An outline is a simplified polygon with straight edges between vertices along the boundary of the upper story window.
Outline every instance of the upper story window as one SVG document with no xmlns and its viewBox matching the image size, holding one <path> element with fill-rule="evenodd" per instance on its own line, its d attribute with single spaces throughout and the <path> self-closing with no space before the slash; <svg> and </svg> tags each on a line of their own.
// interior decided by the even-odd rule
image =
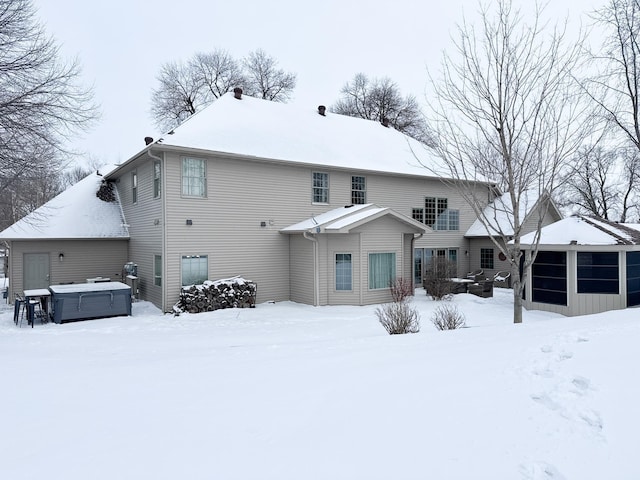
<svg viewBox="0 0 640 480">
<path fill-rule="evenodd" d="M 206 164 L 204 159 L 188 158 L 182 158 L 182 196 L 205 197 L 206 195 Z"/>
<path fill-rule="evenodd" d="M 413 208 L 412 211 L 412 218 L 417 221 L 423 223 L 424 223 L 424 209 L 422 208 Z"/>
<path fill-rule="evenodd" d="M 154 198 L 159 198 L 161 195 L 161 166 L 160 161 L 153 161 L 153 190 Z"/>
<path fill-rule="evenodd" d="M 425 197 L 424 223 L 430 226 L 435 230 L 459 230 L 459 210 L 448 209 L 448 198 Z"/>
<path fill-rule="evenodd" d="M 312 199 L 313 203 L 329 203 L 329 174 L 320 172 L 312 172 Z"/>
<path fill-rule="evenodd" d="M 133 171 L 131 176 L 132 186 L 132 203 L 137 203 L 138 197 L 138 182 L 137 171 Z"/>
<path fill-rule="evenodd" d="M 364 176 L 351 176 L 351 202 L 353 205 L 362 204 L 366 204 L 366 180 Z"/>
</svg>

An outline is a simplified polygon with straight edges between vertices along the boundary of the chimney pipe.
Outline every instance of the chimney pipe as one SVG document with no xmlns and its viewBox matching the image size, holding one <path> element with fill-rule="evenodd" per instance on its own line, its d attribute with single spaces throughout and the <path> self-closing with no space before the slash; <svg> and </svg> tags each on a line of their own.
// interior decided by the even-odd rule
<svg viewBox="0 0 640 480">
<path fill-rule="evenodd" d="M 319 105 L 318 108 L 318 112 L 321 116 L 325 116 L 326 108 L 324 105 Z"/>
<path fill-rule="evenodd" d="M 146 145 L 150 145 L 154 141 L 153 137 L 148 136 L 144 138 L 145 144 Z"/>
<path fill-rule="evenodd" d="M 389 128 L 389 122 L 388 118 L 384 117 L 382 120 L 381 124 L 385 127 Z"/>
<path fill-rule="evenodd" d="M 242 95 L 243 91 L 242 88 L 238 87 L 237 87 L 233 89 L 234 97 L 237 99 L 242 99 Z"/>
</svg>

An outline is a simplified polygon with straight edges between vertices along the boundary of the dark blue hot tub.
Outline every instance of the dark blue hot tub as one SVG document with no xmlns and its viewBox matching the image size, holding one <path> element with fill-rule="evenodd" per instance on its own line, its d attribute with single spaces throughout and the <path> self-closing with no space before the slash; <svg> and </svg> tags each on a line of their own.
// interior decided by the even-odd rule
<svg viewBox="0 0 640 480">
<path fill-rule="evenodd" d="M 117 316 L 126 316 L 131 315 L 131 287 L 119 282 L 104 282 L 102 283 L 94 283 L 63 285 L 54 285 L 49 287 L 51 294 L 51 317 L 55 323 L 60 323 Z"/>
</svg>

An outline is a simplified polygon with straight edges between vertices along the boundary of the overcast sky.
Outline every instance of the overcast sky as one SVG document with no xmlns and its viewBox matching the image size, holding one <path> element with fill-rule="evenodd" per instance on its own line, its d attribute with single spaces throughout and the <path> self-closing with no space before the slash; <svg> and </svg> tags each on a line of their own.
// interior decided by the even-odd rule
<svg viewBox="0 0 640 480">
<path fill-rule="evenodd" d="M 478 6 L 477 0 L 456 0 L 436 1 L 404 0 L 382 1 L 324 0 L 317 2 L 294 0 L 245 0 L 241 2 L 203 0 L 112 0 L 105 2 L 92 2 L 84 0 L 34 0 L 38 17 L 61 46 L 61 53 L 67 57 L 77 57 L 83 67 L 83 80 L 94 87 L 96 101 L 100 104 L 102 115 L 98 123 L 85 137 L 74 142 L 73 146 L 106 163 L 116 163 L 126 160 L 144 147 L 144 136 L 159 136 L 150 117 L 150 100 L 160 66 L 165 62 L 187 59 L 195 53 L 221 48 L 240 59 L 259 47 L 276 58 L 282 68 L 297 74 L 298 80 L 293 102 L 307 104 L 314 110 L 319 104 L 331 105 L 337 100 L 341 87 L 359 71 L 373 77 L 388 76 L 397 83 L 403 94 L 414 94 L 422 104 L 428 79 L 426 69 L 437 74 L 442 52 L 452 47 L 451 36 L 464 14 L 470 21 L 475 17 Z M 584 14 L 603 4 L 606 0 L 554 0 L 547 10 L 551 19 L 568 17 L 577 26 Z"/>
</svg>

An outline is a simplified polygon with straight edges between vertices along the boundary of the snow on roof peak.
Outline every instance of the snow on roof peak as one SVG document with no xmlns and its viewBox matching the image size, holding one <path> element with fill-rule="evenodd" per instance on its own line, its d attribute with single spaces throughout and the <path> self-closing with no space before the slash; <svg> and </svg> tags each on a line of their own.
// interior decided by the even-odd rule
<svg viewBox="0 0 640 480">
<path fill-rule="evenodd" d="M 466 237 L 484 237 L 489 236 L 489 231 L 494 235 L 501 235 L 512 236 L 514 233 L 514 227 L 513 223 L 514 215 L 514 210 L 511 199 L 510 193 L 507 192 L 496 198 L 486 206 L 482 213 L 483 219 L 477 218 L 465 234 Z M 519 208 L 519 216 L 521 224 L 531 212 L 538 202 L 540 198 L 540 194 L 534 190 L 527 190 L 521 193 Z"/>
<path fill-rule="evenodd" d="M 540 245 L 640 245 L 640 226 L 633 224 L 617 224 L 600 219 L 578 215 L 563 219 L 542 228 L 540 235 Z M 521 237 L 521 245 L 529 245 L 535 242 L 535 231 Z"/>
<path fill-rule="evenodd" d="M 157 142 L 161 145 L 199 149 L 266 159 L 345 168 L 433 177 L 434 173 L 422 165 L 434 166 L 444 177 L 447 170 L 437 167 L 439 161 L 427 151 L 424 145 L 392 128 L 386 128 L 378 122 L 336 114 L 325 110 L 325 115 L 319 114 L 317 106 L 304 107 L 299 104 L 287 104 L 254 98 L 243 95 L 241 102 L 230 92 L 190 117 Z"/>
<path fill-rule="evenodd" d="M 98 198 L 96 194 L 104 178 L 96 172 L 70 187 L 48 202 L 0 233 L 0 239 L 10 240 L 19 239 L 80 239 L 103 238 L 130 238 L 117 193 L 117 189 L 113 189 L 115 196 L 115 202 L 106 202 Z"/>
</svg>

